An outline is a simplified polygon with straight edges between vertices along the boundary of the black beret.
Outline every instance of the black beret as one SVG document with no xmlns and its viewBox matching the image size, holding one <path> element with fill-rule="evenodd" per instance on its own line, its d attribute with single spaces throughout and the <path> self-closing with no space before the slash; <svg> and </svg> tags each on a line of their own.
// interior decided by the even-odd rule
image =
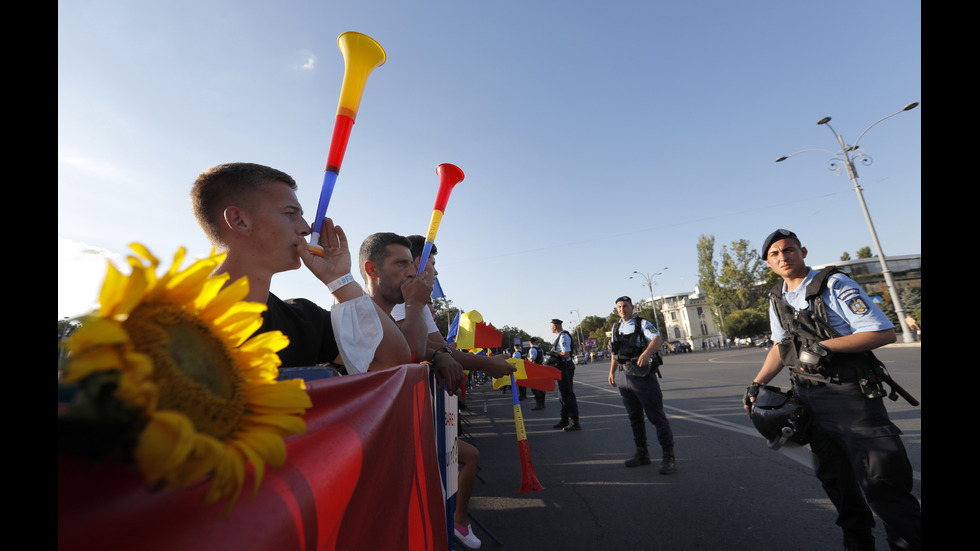
<svg viewBox="0 0 980 551">
<path fill-rule="evenodd" d="M 768 235 L 764 241 L 761 251 L 761 257 L 765 260 L 767 257 L 768 250 L 774 242 L 785 239 L 795 239 L 799 241 L 798 237 L 794 232 L 784 229 L 777 229 L 777 230 Z"/>
</svg>

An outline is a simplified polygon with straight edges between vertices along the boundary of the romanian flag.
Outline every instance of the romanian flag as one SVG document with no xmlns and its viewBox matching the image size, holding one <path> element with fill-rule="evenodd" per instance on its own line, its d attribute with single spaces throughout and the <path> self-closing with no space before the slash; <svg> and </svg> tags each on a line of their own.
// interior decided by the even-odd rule
<svg viewBox="0 0 980 551">
<path fill-rule="evenodd" d="M 454 341 L 447 338 L 447 342 L 455 342 L 457 349 L 464 350 L 468 349 L 501 347 L 503 333 L 492 326 L 494 325 L 484 322 L 481 314 L 475 310 L 457 315 L 458 321 L 454 321 L 449 332 Z"/>
<path fill-rule="evenodd" d="M 546 392 L 553 392 L 555 389 L 555 381 L 561 380 L 561 373 L 559 369 L 553 367 L 536 364 L 522 359 L 515 358 L 511 358 L 506 360 L 510 364 L 514 365 L 517 369 L 516 373 L 512 374 L 518 386 L 522 386 Z M 497 389 L 511 384 L 510 377 L 493 378 L 493 388 Z"/>
</svg>

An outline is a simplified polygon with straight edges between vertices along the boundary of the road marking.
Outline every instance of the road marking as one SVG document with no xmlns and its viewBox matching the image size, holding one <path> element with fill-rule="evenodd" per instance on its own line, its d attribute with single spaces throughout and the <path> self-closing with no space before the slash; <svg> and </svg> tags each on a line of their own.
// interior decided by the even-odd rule
<svg viewBox="0 0 980 551">
<path fill-rule="evenodd" d="M 668 414 L 668 419 L 681 419 L 710 426 L 760 439 L 765 442 L 764 438 L 755 429 L 736 424 L 728 421 L 688 411 L 664 404 L 665 413 L 669 411 L 674 414 Z M 786 445 L 776 451 L 804 466 L 813 467 L 813 454 L 808 446 Z M 578 400 L 578 402 L 617 408 L 626 410 L 622 403 L 614 404 L 583 400 Z M 618 389 L 614 390 L 585 382 L 579 383 L 604 392 L 619 394 Z M 921 481 L 921 472 L 913 470 L 913 479 Z"/>
</svg>

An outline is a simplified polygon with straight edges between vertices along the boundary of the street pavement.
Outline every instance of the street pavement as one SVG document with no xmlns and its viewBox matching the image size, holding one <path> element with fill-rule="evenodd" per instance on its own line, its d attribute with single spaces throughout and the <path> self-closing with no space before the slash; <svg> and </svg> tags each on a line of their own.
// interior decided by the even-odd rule
<svg viewBox="0 0 980 551">
<path fill-rule="evenodd" d="M 744 390 L 761 365 L 766 351 L 758 347 L 668 355 L 661 369 L 665 408 L 674 433 L 677 471 L 669 476 L 658 474 L 660 451 L 654 427 L 647 422 L 652 464 L 628 469 L 622 463 L 635 452 L 631 432 L 618 390 L 607 383 L 609 360 L 577 366 L 574 382 L 583 430 L 565 433 L 551 428 L 559 419 L 557 392 L 547 394 L 546 409 L 535 411 L 530 391 L 521 406 L 534 473 L 544 490 L 520 494 L 522 474 L 511 394 L 492 389 L 489 383 L 469 390 L 461 417 L 461 435 L 480 448 L 479 475 L 470 506 L 475 532 L 483 541 L 483 549 L 588 551 L 601 550 L 759 550 L 823 551 L 843 548 L 835 511 L 812 472 L 811 455 L 806 446 L 771 451 L 740 405 Z M 893 378 L 921 402 L 921 347 L 894 344 L 877 352 Z M 921 408 L 899 401 L 886 400 L 890 416 L 901 429 L 915 474 L 914 493 L 921 501 Z M 889 549 L 879 520 L 875 530 L 878 550 Z M 771 384 L 788 389 L 790 380 L 784 371 Z"/>
</svg>

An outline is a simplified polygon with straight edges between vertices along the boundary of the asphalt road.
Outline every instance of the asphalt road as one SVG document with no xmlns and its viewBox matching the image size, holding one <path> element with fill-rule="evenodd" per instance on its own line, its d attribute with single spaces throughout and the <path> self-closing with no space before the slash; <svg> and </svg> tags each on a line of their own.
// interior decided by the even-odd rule
<svg viewBox="0 0 980 551">
<path fill-rule="evenodd" d="M 574 381 L 583 431 L 565 433 L 552 428 L 559 416 L 557 393 L 548 393 L 545 410 L 533 411 L 531 393 L 521 404 L 534 471 L 544 490 L 520 494 L 522 475 L 511 396 L 484 385 L 469 391 L 461 425 L 464 435 L 480 449 L 480 471 L 470 508 L 483 549 L 591 551 L 598 550 L 759 550 L 823 551 L 843 548 L 835 511 L 813 474 L 808 447 L 772 451 L 754 428 L 741 406 L 743 391 L 761 365 L 765 351 L 757 348 L 668 355 L 662 368 L 665 407 L 675 436 L 676 472 L 667 476 L 658 474 L 660 452 L 653 425 L 647 424 L 653 464 L 629 469 L 622 464 L 635 450 L 619 391 L 607 384 L 608 361 L 578 366 Z M 900 398 L 897 402 L 885 399 L 891 418 L 901 429 L 915 474 L 914 494 L 921 500 L 921 407 L 912 407 Z M 921 347 L 892 346 L 877 351 L 894 379 L 921 401 Z M 879 520 L 875 532 L 878 550 L 889 549 Z M 789 376 L 782 372 L 771 384 L 789 388 Z"/>
</svg>

